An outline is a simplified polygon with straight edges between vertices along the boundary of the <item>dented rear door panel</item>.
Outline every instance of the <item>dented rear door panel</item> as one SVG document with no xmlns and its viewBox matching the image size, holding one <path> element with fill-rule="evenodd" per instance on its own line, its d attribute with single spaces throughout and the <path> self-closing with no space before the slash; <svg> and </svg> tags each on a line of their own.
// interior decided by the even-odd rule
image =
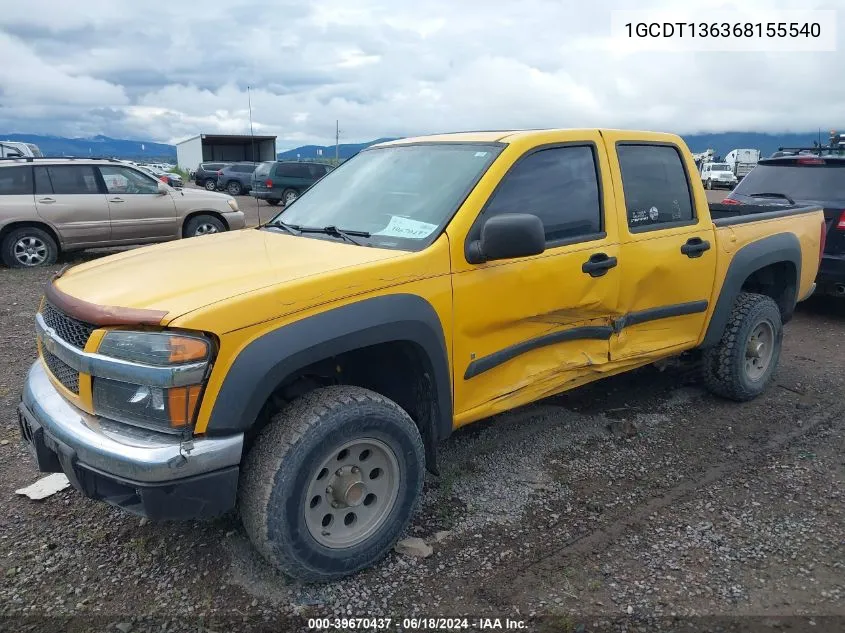
<svg viewBox="0 0 845 633">
<path fill-rule="evenodd" d="M 694 163 L 686 147 L 678 145 L 676 137 L 653 135 L 647 142 L 639 132 L 604 131 L 619 218 L 620 242 L 620 271 L 619 316 L 614 325 L 615 332 L 610 341 L 610 358 L 615 362 L 639 358 L 661 358 L 671 351 L 694 347 L 705 328 L 715 280 L 717 246 L 704 191 L 698 182 Z M 629 168 L 626 174 L 620 164 L 618 149 L 632 145 L 657 147 L 668 152 L 675 151 L 685 174 L 678 170 L 680 193 L 668 195 L 663 190 L 635 189 L 635 177 L 648 184 L 650 176 Z M 654 183 L 673 176 L 672 171 L 654 175 Z M 700 248 L 683 248 L 689 243 L 707 245 Z M 694 217 L 684 217 L 687 203 Z M 652 213 L 657 215 L 657 221 L 645 216 Z M 630 190 L 626 198 L 626 183 Z"/>
</svg>

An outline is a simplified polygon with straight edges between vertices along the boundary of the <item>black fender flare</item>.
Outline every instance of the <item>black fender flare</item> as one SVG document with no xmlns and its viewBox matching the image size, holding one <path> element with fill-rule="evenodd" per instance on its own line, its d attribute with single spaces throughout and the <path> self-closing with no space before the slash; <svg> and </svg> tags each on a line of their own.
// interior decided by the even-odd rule
<svg viewBox="0 0 845 633">
<path fill-rule="evenodd" d="M 797 302 L 797 294 L 800 283 L 802 255 L 801 245 L 796 235 L 792 233 L 781 233 L 758 240 L 739 249 L 734 256 L 730 264 L 703 341 L 700 347 L 709 347 L 718 343 L 728 322 L 734 302 L 744 283 L 753 273 L 769 265 L 785 262 L 793 263 L 796 271 L 795 294 L 788 301 L 789 315 Z"/>
<path fill-rule="evenodd" d="M 453 408 L 450 373 L 445 337 L 439 316 L 429 302 L 417 295 L 405 294 L 393 294 L 366 299 L 336 308 L 284 325 L 253 340 L 241 351 L 230 366 L 215 400 L 206 429 L 209 436 L 244 432 L 252 426 L 265 402 L 284 379 L 304 367 L 340 354 L 380 343 L 411 342 L 420 348 L 436 401 L 432 415 L 434 443 L 449 436 L 452 430 Z"/>
</svg>

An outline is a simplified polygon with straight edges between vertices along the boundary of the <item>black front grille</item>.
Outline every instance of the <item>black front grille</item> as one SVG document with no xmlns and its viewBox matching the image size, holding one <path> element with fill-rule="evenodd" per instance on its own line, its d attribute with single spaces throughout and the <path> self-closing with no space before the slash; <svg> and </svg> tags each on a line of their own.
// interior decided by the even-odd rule
<svg viewBox="0 0 845 633">
<path fill-rule="evenodd" d="M 43 358 L 49 370 L 58 381 L 66 388 L 75 394 L 79 395 L 79 373 L 59 358 L 54 355 L 46 349 L 42 349 Z"/>
<path fill-rule="evenodd" d="M 41 315 L 45 322 L 50 328 L 54 329 L 59 337 L 65 341 L 78 348 L 83 349 L 92 332 L 96 329 L 96 326 L 73 318 L 60 311 L 51 304 L 45 301 L 41 311 Z"/>
</svg>

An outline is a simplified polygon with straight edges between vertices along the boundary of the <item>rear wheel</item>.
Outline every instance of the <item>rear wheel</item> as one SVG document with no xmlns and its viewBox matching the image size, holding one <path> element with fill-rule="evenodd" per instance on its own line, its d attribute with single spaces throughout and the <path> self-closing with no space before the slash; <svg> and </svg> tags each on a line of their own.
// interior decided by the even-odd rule
<svg viewBox="0 0 845 633">
<path fill-rule="evenodd" d="M 3 263 L 10 268 L 30 268 L 50 265 L 56 262 L 58 255 L 58 248 L 54 239 L 44 230 L 34 227 L 22 227 L 11 231 L 3 240 L 1 248 Z"/>
<path fill-rule="evenodd" d="M 286 189 L 283 193 L 283 198 L 285 205 L 293 203 L 298 197 L 298 192 L 293 189 Z"/>
<path fill-rule="evenodd" d="M 703 359 L 705 379 L 708 389 L 717 395 L 737 401 L 750 401 L 765 390 L 778 364 L 782 343 L 783 329 L 780 311 L 776 303 L 769 296 L 742 292 L 736 299 L 728 322 L 718 345 L 705 350 Z"/>
<path fill-rule="evenodd" d="M 243 189 L 241 184 L 237 181 L 233 181 L 227 184 L 227 191 L 230 195 L 234 196 L 238 196 L 242 194 Z"/>
<path fill-rule="evenodd" d="M 222 232 L 226 231 L 226 227 L 222 221 L 218 218 L 210 215 L 203 215 L 192 217 L 185 226 L 184 233 L 184 237 L 195 237 Z"/>
<path fill-rule="evenodd" d="M 276 415 L 259 435 L 244 461 L 239 490 L 239 509 L 245 529 L 261 554 L 286 574 L 305 581 L 328 581 L 349 575 L 378 561 L 389 551 L 408 524 L 418 504 L 424 478 L 424 451 L 421 436 L 411 417 L 394 402 L 370 390 L 351 386 L 334 386 L 310 391 Z"/>
<path fill-rule="evenodd" d="M 215 191 L 217 187 L 217 183 L 216 179 L 215 179 L 210 178 L 205 181 L 204 185 L 206 190 L 211 191 Z"/>
</svg>

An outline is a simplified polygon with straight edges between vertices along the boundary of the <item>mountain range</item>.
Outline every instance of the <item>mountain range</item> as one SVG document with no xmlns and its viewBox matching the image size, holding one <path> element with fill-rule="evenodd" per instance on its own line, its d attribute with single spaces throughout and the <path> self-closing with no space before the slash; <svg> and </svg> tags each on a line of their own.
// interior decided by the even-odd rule
<svg viewBox="0 0 845 633">
<path fill-rule="evenodd" d="M 175 160 L 176 150 L 174 145 L 139 140 L 117 139 L 101 135 L 88 138 L 71 138 L 30 134 L 0 134 L 0 140 L 22 141 L 38 145 L 45 156 L 103 156 L 152 161 L 161 160 Z M 782 146 L 811 146 L 819 137 L 818 132 L 772 134 L 737 132 L 681 135 L 693 152 L 701 152 L 709 148 L 714 149 L 717 156 L 723 156 L 735 148 L 759 148 L 763 156 L 768 156 Z M 287 160 L 325 158 L 335 158 L 335 146 L 306 145 L 278 153 L 278 159 Z M 380 138 L 369 142 L 341 144 L 338 148 L 338 154 L 341 159 L 347 159 L 372 144 L 394 139 L 390 138 Z M 821 143 L 826 145 L 829 139 L 826 132 L 821 135 Z"/>
</svg>

